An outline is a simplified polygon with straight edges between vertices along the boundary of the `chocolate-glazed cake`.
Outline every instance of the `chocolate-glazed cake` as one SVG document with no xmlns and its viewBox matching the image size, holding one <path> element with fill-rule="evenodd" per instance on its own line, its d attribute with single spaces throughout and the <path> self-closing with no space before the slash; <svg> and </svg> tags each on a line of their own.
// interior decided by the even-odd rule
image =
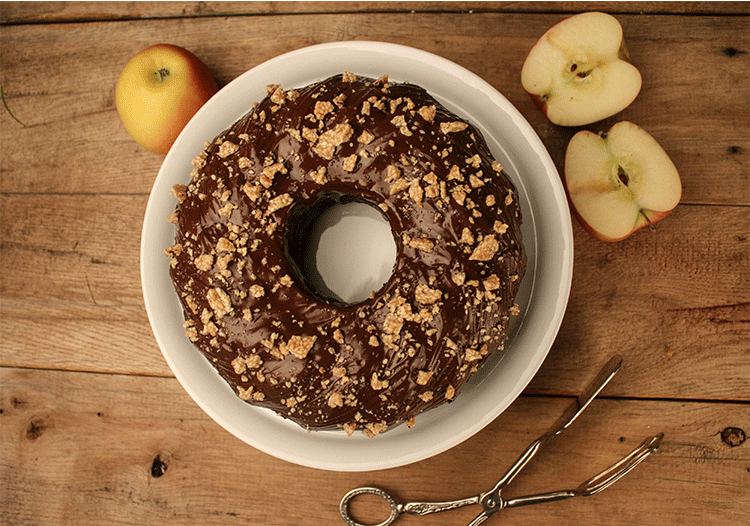
<svg viewBox="0 0 750 526">
<path fill-rule="evenodd" d="M 179 203 L 169 220 L 177 225 L 176 243 L 167 249 L 173 281 L 184 308 L 186 333 L 243 401 L 272 410 L 308 429 L 342 429 L 350 434 L 359 428 L 372 437 L 404 421 L 412 426 L 416 415 L 453 399 L 489 356 L 503 349 L 510 316 L 519 312 L 514 302 L 526 265 L 520 230 L 521 215 L 515 187 L 491 155 L 482 135 L 416 85 L 369 79 L 345 73 L 302 88 L 285 91 L 279 86 L 269 86 L 267 97 L 196 156 L 190 184 L 172 189 Z M 391 279 L 361 303 L 347 305 L 313 285 L 303 253 L 316 218 L 336 203 L 365 202 L 380 210 L 391 226 L 398 251 Z"/>
</svg>

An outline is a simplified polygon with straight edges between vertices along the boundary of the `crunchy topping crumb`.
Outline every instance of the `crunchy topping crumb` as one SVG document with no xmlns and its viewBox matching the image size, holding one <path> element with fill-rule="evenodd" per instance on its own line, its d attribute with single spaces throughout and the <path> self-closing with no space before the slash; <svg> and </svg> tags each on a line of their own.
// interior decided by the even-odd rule
<svg viewBox="0 0 750 526">
<path fill-rule="evenodd" d="M 237 385 L 238 395 L 242 400 L 247 401 L 251 399 L 252 397 L 253 392 L 253 388 L 251 385 L 250 387 L 246 389 L 241 386 Z"/>
<path fill-rule="evenodd" d="M 205 272 L 210 270 L 213 266 L 213 256 L 210 254 L 204 254 L 194 259 L 194 265 L 200 270 Z"/>
<path fill-rule="evenodd" d="M 201 168 L 206 165 L 207 152 L 204 150 L 199 154 L 191 160 L 191 165 L 192 165 L 197 168 Z"/>
<path fill-rule="evenodd" d="M 403 178 L 399 178 L 391 184 L 390 189 L 390 195 L 394 195 L 410 187 L 410 182 Z"/>
<path fill-rule="evenodd" d="M 266 188 L 270 188 L 271 185 L 276 174 L 280 173 L 282 174 L 286 174 L 287 170 L 281 162 L 277 162 L 265 167 L 263 170 L 259 179 L 261 184 Z"/>
<path fill-rule="evenodd" d="M 309 175 L 312 180 L 318 184 L 322 185 L 328 182 L 328 178 L 326 176 L 326 172 L 327 170 L 325 166 L 321 166 L 316 170 L 311 171 Z"/>
<path fill-rule="evenodd" d="M 432 252 L 434 246 L 434 242 L 426 238 L 410 238 L 407 243 L 411 247 L 426 252 Z"/>
<path fill-rule="evenodd" d="M 389 165 L 387 168 L 386 179 L 385 177 L 385 182 L 392 182 L 398 180 L 401 176 L 401 170 L 393 165 Z"/>
<path fill-rule="evenodd" d="M 484 237 L 471 254 L 469 260 L 487 261 L 493 258 L 493 257 L 499 248 L 499 244 L 494 235 L 489 235 Z"/>
<path fill-rule="evenodd" d="M 471 184 L 472 188 L 477 188 L 481 187 L 485 185 L 484 181 L 474 174 L 471 174 L 469 178 L 470 186 Z"/>
<path fill-rule="evenodd" d="M 229 141 L 225 141 L 221 143 L 217 152 L 217 155 L 222 158 L 226 158 L 239 150 L 239 145 Z"/>
<path fill-rule="evenodd" d="M 255 284 L 250 287 L 250 292 L 255 299 L 265 296 L 265 290 L 262 286 Z"/>
<path fill-rule="evenodd" d="M 481 165 L 481 157 L 479 154 L 475 154 L 475 155 L 469 158 L 465 159 L 465 162 L 471 166 L 475 168 L 479 168 Z"/>
<path fill-rule="evenodd" d="M 370 384 L 373 390 L 380 390 L 388 388 L 389 384 L 388 380 L 380 380 L 377 373 L 373 373 L 371 379 Z"/>
<path fill-rule="evenodd" d="M 353 154 L 343 159 L 343 169 L 349 172 L 353 172 L 355 169 L 357 164 L 358 158 L 357 154 Z"/>
<path fill-rule="evenodd" d="M 170 191 L 171 195 L 172 195 L 179 200 L 177 201 L 181 204 L 187 197 L 187 186 L 179 184 L 175 184 Z"/>
<path fill-rule="evenodd" d="M 419 183 L 419 179 L 415 178 L 410 181 L 409 187 L 409 195 L 412 200 L 418 205 L 416 206 L 422 207 L 422 203 L 424 195 L 424 191 Z"/>
<path fill-rule="evenodd" d="M 483 281 L 483 283 L 485 290 L 490 291 L 496 290 L 500 288 L 500 279 L 495 273 L 488 278 Z"/>
<path fill-rule="evenodd" d="M 234 244 L 230 241 L 223 237 L 222 237 L 217 241 L 216 250 L 218 252 L 233 252 L 236 248 Z"/>
<path fill-rule="evenodd" d="M 433 375 L 435 371 L 431 371 L 419 370 L 417 376 L 416 383 L 423 386 L 427 384 Z"/>
<path fill-rule="evenodd" d="M 255 369 L 259 368 L 262 364 L 262 360 L 260 356 L 256 354 L 254 354 L 247 357 L 239 356 L 234 359 L 231 363 L 236 374 L 241 374 L 245 373 L 247 369 Z"/>
<path fill-rule="evenodd" d="M 254 202 L 258 200 L 261 196 L 262 191 L 260 185 L 252 185 L 246 182 L 242 187 L 243 192 L 247 195 L 250 200 Z"/>
<path fill-rule="evenodd" d="M 435 303 L 442 298 L 442 292 L 439 290 L 431 288 L 423 284 L 421 284 L 416 287 L 415 296 L 416 301 L 424 305 L 430 305 Z"/>
<path fill-rule="evenodd" d="M 317 143 L 313 148 L 313 151 L 326 160 L 332 160 L 335 148 L 347 141 L 353 133 L 353 129 L 349 123 L 342 123 L 344 124 L 339 124 L 333 129 L 325 132 L 319 136 Z"/>
<path fill-rule="evenodd" d="M 343 407 L 344 399 L 343 395 L 339 392 L 334 392 L 329 395 L 327 402 L 328 406 L 332 408 Z"/>
<path fill-rule="evenodd" d="M 465 350 L 464 359 L 468 362 L 476 361 L 481 359 L 482 357 L 481 353 L 473 349 L 470 348 Z"/>
<path fill-rule="evenodd" d="M 313 113 L 318 120 L 322 120 L 327 114 L 331 112 L 335 109 L 334 105 L 330 102 L 326 101 L 317 101 L 314 107 Z"/>
<path fill-rule="evenodd" d="M 499 234 L 504 234 L 510 226 L 500 221 L 495 221 L 493 228 L 494 231 Z"/>
<path fill-rule="evenodd" d="M 387 425 L 383 423 L 367 423 L 363 431 L 367 437 L 372 438 L 383 432 L 387 431 Z"/>
<path fill-rule="evenodd" d="M 279 348 L 283 355 L 291 354 L 300 359 L 304 359 L 313 347 L 318 336 L 307 336 L 305 337 L 296 335 L 291 337 L 286 344 L 282 343 Z"/>
<path fill-rule="evenodd" d="M 216 315 L 217 319 L 221 318 L 232 311 L 231 299 L 225 291 L 219 288 L 214 288 L 207 291 L 206 298 L 209 305 Z"/>
<path fill-rule="evenodd" d="M 267 214 L 273 213 L 293 203 L 293 198 L 287 193 L 278 196 L 270 200 L 268 205 Z"/>
<path fill-rule="evenodd" d="M 456 285 L 461 286 L 464 284 L 465 280 L 465 273 L 461 272 L 462 273 L 456 273 L 451 276 L 452 281 L 456 284 Z"/>
<path fill-rule="evenodd" d="M 435 104 L 430 106 L 423 106 L 419 108 L 418 113 L 425 121 L 429 122 L 433 122 L 434 118 L 436 115 L 436 108 Z"/>
<path fill-rule="evenodd" d="M 465 130 L 468 126 L 468 124 L 464 122 L 458 121 L 454 121 L 452 122 L 444 122 L 440 123 L 441 130 L 443 134 L 458 132 Z"/>
<path fill-rule="evenodd" d="M 370 144 L 374 139 L 375 138 L 374 134 L 373 134 L 366 130 L 364 130 L 357 139 L 360 144 L 366 145 Z"/>
</svg>

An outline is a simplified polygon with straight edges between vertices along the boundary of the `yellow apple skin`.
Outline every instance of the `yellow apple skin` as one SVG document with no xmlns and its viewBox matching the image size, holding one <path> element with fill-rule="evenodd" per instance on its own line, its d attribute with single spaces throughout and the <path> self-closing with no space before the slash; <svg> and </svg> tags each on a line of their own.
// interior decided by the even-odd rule
<svg viewBox="0 0 750 526">
<path fill-rule="evenodd" d="M 120 117 L 127 131 L 139 145 L 154 153 L 166 154 L 181 131 L 193 116 L 218 90 L 217 82 L 208 67 L 190 51 L 171 44 L 158 44 L 145 49 L 133 57 L 123 69 L 116 86 L 116 106 Z"/>
</svg>

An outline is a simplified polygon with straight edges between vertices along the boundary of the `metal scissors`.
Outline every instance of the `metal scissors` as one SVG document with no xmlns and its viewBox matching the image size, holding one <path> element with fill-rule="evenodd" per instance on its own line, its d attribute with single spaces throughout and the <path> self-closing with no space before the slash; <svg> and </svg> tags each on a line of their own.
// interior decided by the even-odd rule
<svg viewBox="0 0 750 526">
<path fill-rule="evenodd" d="M 650 454 L 657 450 L 663 438 L 663 432 L 648 438 L 639 446 L 619 461 L 572 490 L 557 491 L 521 497 L 505 500 L 501 493 L 534 456 L 545 442 L 556 436 L 577 418 L 618 371 L 622 363 L 622 358 L 614 355 L 593 380 L 544 435 L 532 442 L 491 490 L 469 498 L 442 502 L 421 502 L 399 503 L 387 492 L 375 487 L 362 487 L 349 491 L 340 502 L 340 514 L 348 526 L 387 526 L 393 523 L 400 514 L 425 515 L 477 504 L 484 509 L 468 526 L 477 526 L 502 509 L 560 500 L 578 496 L 590 496 L 606 488 L 630 471 Z M 354 497 L 363 494 L 371 494 L 384 498 L 390 507 L 390 516 L 384 521 L 374 525 L 368 525 L 357 522 L 349 513 L 349 504 Z"/>
</svg>

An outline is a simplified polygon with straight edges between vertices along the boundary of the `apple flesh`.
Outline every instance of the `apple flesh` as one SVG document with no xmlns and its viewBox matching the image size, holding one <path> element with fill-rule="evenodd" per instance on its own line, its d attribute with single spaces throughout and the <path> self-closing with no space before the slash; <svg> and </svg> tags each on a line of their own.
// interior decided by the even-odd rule
<svg viewBox="0 0 750 526">
<path fill-rule="evenodd" d="M 619 112 L 632 103 L 640 91 L 642 83 L 640 72 L 630 62 L 623 38 L 623 30 L 618 20 L 608 14 L 599 12 L 586 12 L 563 20 L 548 30 L 530 51 L 523 65 L 521 77 L 523 87 L 552 123 L 563 126 L 581 126 L 602 120 Z"/>
<path fill-rule="evenodd" d="M 568 145 L 565 158 L 564 179 L 567 192 L 574 211 L 583 225 L 597 238 L 607 241 L 618 241 L 647 225 L 652 225 L 666 216 L 680 201 L 682 190 L 680 176 L 669 156 L 652 136 L 637 125 L 624 121 L 616 124 L 607 132 L 598 134 L 585 130 L 574 135 Z"/>
<path fill-rule="evenodd" d="M 155 153 L 166 154 L 179 134 L 192 117 L 218 90 L 217 82 L 208 67 L 189 50 L 169 44 L 158 44 L 145 49 L 132 58 L 123 69 L 116 86 L 116 104 L 119 115 L 126 129 L 139 145 Z"/>
</svg>

